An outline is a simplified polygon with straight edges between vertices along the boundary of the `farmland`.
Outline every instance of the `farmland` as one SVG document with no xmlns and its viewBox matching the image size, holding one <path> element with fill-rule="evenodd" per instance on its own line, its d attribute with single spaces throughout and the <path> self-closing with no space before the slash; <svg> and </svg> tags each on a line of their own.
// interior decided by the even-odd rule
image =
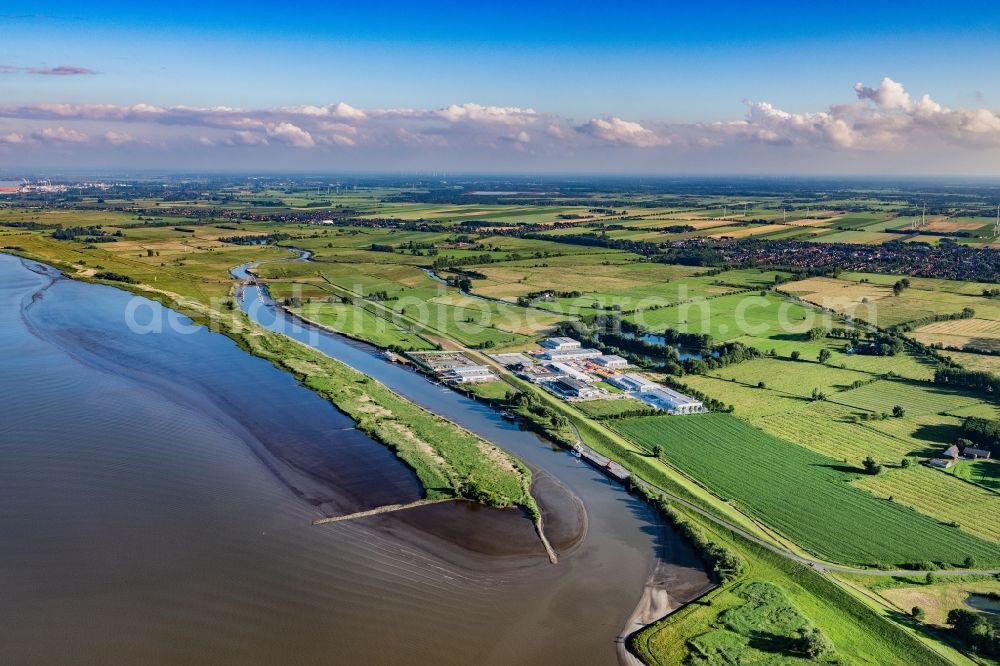
<svg viewBox="0 0 1000 666">
<path fill-rule="evenodd" d="M 822 323 L 824 319 L 823 313 L 784 299 L 770 292 L 765 292 L 752 295 L 743 294 L 727 295 L 709 299 L 694 299 L 676 306 L 644 311 L 627 317 L 631 321 L 654 330 L 670 328 L 683 332 L 711 335 L 716 340 L 728 340 L 746 336 L 762 340 L 778 339 L 801 334 Z"/>
<path fill-rule="evenodd" d="M 344 304 L 311 303 L 299 308 L 291 308 L 293 312 L 304 318 L 352 337 L 369 342 L 377 346 L 398 348 L 406 350 L 421 350 L 432 349 L 433 345 L 407 329 L 387 319 L 376 315 L 362 308 Z"/>
<path fill-rule="evenodd" d="M 846 483 L 857 478 L 857 469 L 765 433 L 729 415 L 711 414 L 680 418 L 656 416 L 612 421 L 614 429 L 647 447 L 662 444 L 668 460 L 718 494 L 732 500 L 822 558 L 870 566 L 892 566 L 928 560 L 959 564 L 970 554 L 982 562 L 1000 562 L 1000 547 L 956 528 L 950 528 L 911 509 L 878 498 Z M 859 538 L 859 525 L 875 538 Z"/>
<path fill-rule="evenodd" d="M 968 369 L 997 371 L 999 357 L 977 352 L 996 350 L 1000 306 L 995 283 L 906 275 L 907 247 L 984 245 L 990 220 L 957 210 L 937 210 L 922 233 L 909 229 L 915 203 L 897 194 L 857 192 L 839 198 L 764 196 L 745 206 L 734 196 L 698 193 L 641 194 L 573 189 L 478 197 L 455 190 L 375 185 L 324 193 L 273 185 L 210 201 L 198 194 L 166 203 L 155 196 L 88 200 L 86 210 L 0 208 L 0 219 L 27 225 L 0 228 L 3 244 L 51 261 L 76 276 L 119 275 L 136 280 L 135 290 L 182 296 L 226 314 L 234 285 L 227 270 L 248 261 L 276 300 L 301 317 L 378 346 L 403 350 L 456 349 L 487 364 L 486 351 L 531 351 L 560 324 L 560 333 L 598 331 L 597 320 L 629 332 L 613 342 L 624 347 L 637 338 L 653 341 L 667 329 L 711 338 L 684 344 L 685 364 L 669 350 L 639 349 L 627 360 L 647 377 L 680 384 L 734 409 L 732 413 L 666 417 L 634 417 L 647 406 L 631 398 L 564 402 L 507 372 L 503 381 L 466 385 L 460 389 L 500 403 L 515 391 L 536 393 L 543 417 L 504 405 L 553 438 L 572 446 L 576 435 L 632 472 L 759 536 L 826 561 L 869 567 L 961 566 L 969 556 L 982 566 L 1000 565 L 998 462 L 964 461 L 944 472 L 924 464 L 960 438 L 964 417 L 1000 418 L 996 396 L 933 384 L 941 356 L 910 341 L 892 355 L 878 356 L 847 342 L 877 326 L 935 348 Z M 745 556 L 750 571 L 737 582 L 717 588 L 707 605 L 693 605 L 645 635 L 653 663 L 722 663 L 729 655 L 771 664 L 802 661 L 789 641 L 803 627 L 815 626 L 832 640 L 843 663 L 933 663 L 910 633 L 867 607 L 831 581 L 706 523 L 704 527 Z M 409 446 L 391 418 L 367 418 L 357 379 L 332 373 L 306 380 L 317 390 L 346 404 L 373 434 L 398 443 L 399 453 L 441 497 L 456 493 L 460 477 L 481 475 L 489 490 L 532 509 L 522 476 L 482 464 L 478 444 L 371 387 L 370 393 L 415 422 L 421 438 L 439 436 L 449 465 L 441 467 L 421 446 Z M 797 261 L 805 246 L 823 254 L 902 253 L 893 274 L 820 268 L 809 263 L 757 262 L 758 251 L 797 238 L 784 255 Z M 98 242 L 53 237 L 56 228 L 101 224 Z M 290 358 L 285 367 L 306 375 L 317 368 L 281 346 L 257 351 Z M 720 359 L 723 342 L 738 342 L 761 353 Z M 719 259 L 723 250 L 750 247 L 750 260 Z M 863 474 L 861 462 L 870 456 L 881 473 Z M 309 261 L 291 261 L 295 248 L 313 253 Z"/>
</svg>

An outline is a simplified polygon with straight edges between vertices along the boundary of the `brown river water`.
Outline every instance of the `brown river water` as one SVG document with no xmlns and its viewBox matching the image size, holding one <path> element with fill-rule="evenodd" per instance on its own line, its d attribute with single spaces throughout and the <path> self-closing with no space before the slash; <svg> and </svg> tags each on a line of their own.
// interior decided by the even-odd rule
<svg viewBox="0 0 1000 666">
<path fill-rule="evenodd" d="M 579 460 L 502 420 L 489 409 L 376 357 L 371 348 L 326 334 L 316 346 L 497 443 L 532 466 L 550 537 L 561 559 L 551 566 L 528 520 L 517 511 L 498 511 L 463 503 L 437 505 L 345 523 L 312 527 L 313 518 L 420 498 L 418 481 L 387 449 L 353 428 L 352 421 L 290 376 L 208 330 L 138 334 L 127 327 L 125 314 L 137 298 L 118 289 L 73 282 L 38 264 L 0 254 L 0 610 L 0 662 L 7 664 L 614 664 L 617 641 L 654 571 L 669 607 L 699 594 L 710 583 L 695 554 L 644 504 Z M 137 318 L 169 317 L 171 312 L 140 298 Z M 281 316 L 270 308 L 274 327 Z"/>
</svg>

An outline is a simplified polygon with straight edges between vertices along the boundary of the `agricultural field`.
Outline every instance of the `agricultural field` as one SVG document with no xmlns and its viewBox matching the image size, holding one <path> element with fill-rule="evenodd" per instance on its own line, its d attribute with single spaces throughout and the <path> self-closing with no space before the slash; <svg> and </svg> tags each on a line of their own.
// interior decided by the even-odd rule
<svg viewBox="0 0 1000 666">
<path fill-rule="evenodd" d="M 478 266 L 476 271 L 487 276 L 486 280 L 474 279 L 473 290 L 477 294 L 516 302 L 517 297 L 544 291 L 561 292 L 581 292 L 579 297 L 557 298 L 537 302 L 536 307 L 566 311 L 593 311 L 592 305 L 597 302 L 602 308 L 617 305 L 624 310 L 630 310 L 645 304 L 664 304 L 675 303 L 682 299 L 707 296 L 732 291 L 729 287 L 712 285 L 713 280 L 698 277 L 705 269 L 660 264 L 621 262 L 627 255 L 612 255 L 618 262 L 609 264 L 586 262 L 586 278 L 579 271 L 579 264 L 567 269 L 573 262 L 547 260 L 512 262 L 496 265 Z"/>
<path fill-rule="evenodd" d="M 970 555 L 983 562 L 1000 563 L 1000 546 L 958 528 L 948 526 L 903 505 L 881 499 L 848 483 L 858 478 L 858 469 L 768 434 L 735 417 L 722 413 L 677 417 L 647 417 L 610 421 L 612 428 L 648 448 L 660 443 L 669 461 L 719 495 L 739 505 L 817 555 L 828 560 L 867 566 L 896 566 L 928 560 L 960 565 Z"/>
<path fill-rule="evenodd" d="M 963 283 L 955 281 L 908 278 L 912 285 L 896 297 L 891 286 L 903 276 L 881 276 L 876 280 L 873 274 L 842 274 L 839 278 L 817 277 L 781 285 L 780 290 L 822 307 L 883 327 L 914 321 L 930 315 L 954 315 L 966 308 L 973 309 L 977 318 L 1000 322 L 1000 301 L 982 297 L 983 284 L 979 283 Z"/>
<path fill-rule="evenodd" d="M 897 239 L 894 235 L 877 231 L 857 230 L 851 230 L 847 231 L 841 231 L 829 234 L 816 235 L 813 239 L 818 242 L 832 243 L 880 244 Z"/>
<path fill-rule="evenodd" d="M 374 314 L 357 304 L 329 303 L 310 303 L 298 308 L 290 308 L 294 313 L 308 320 L 346 335 L 384 348 L 391 347 L 411 351 L 434 349 L 433 345 L 406 327 Z"/>
<path fill-rule="evenodd" d="M 980 397 L 957 389 L 920 382 L 901 380 L 882 380 L 859 388 L 840 392 L 828 397 L 831 401 L 864 411 L 878 414 L 891 413 L 894 406 L 902 406 L 910 416 L 937 414 L 978 404 L 985 402 Z"/>
<path fill-rule="evenodd" d="M 942 353 L 969 370 L 973 370 L 990 372 L 996 374 L 1000 374 L 1000 354 L 989 355 L 985 354 L 965 352 L 946 351 Z"/>
<path fill-rule="evenodd" d="M 786 411 L 778 411 L 767 415 L 748 418 L 749 422 L 761 429 L 779 438 L 805 447 L 822 455 L 860 467 L 862 462 L 868 455 L 879 461 L 897 463 L 905 457 L 925 448 L 927 443 L 922 446 L 909 439 L 882 432 L 868 422 L 855 422 L 856 411 L 827 401 L 812 401 L 802 403 Z"/>
<path fill-rule="evenodd" d="M 376 299 L 376 304 L 365 308 L 368 312 L 388 318 L 399 328 L 410 331 L 449 335 L 464 344 L 475 347 L 488 346 L 500 347 L 523 344 L 551 329 L 563 317 L 537 310 L 465 295 L 433 278 L 424 269 L 402 264 L 310 262 L 288 262 L 261 266 L 261 275 L 271 280 L 283 281 L 293 279 L 303 284 L 332 289 L 333 294 L 350 298 Z M 369 252 L 370 256 L 388 253 Z"/>
<path fill-rule="evenodd" d="M 786 339 L 790 336 L 800 336 L 811 328 L 822 324 L 830 318 L 810 307 L 801 305 L 770 292 L 758 293 L 743 293 L 681 303 L 675 306 L 647 310 L 625 317 L 630 321 L 643 325 L 653 331 L 671 328 L 682 332 L 711 335 L 714 341 L 724 341 L 746 336 L 758 339 L 764 345 L 770 340 Z"/>
<path fill-rule="evenodd" d="M 888 498 L 947 524 L 957 524 L 964 530 L 993 542 L 1000 543 L 1000 521 L 982 518 L 986 516 L 1000 516 L 1000 494 L 963 481 L 955 476 L 923 465 L 913 465 L 906 469 L 888 468 L 878 475 L 863 475 L 852 483 L 881 498 Z"/>
<path fill-rule="evenodd" d="M 947 348 L 968 349 L 1000 354 L 1000 320 L 995 320 L 976 318 L 936 322 L 916 329 L 910 333 L 911 337 L 925 344 Z"/>
<path fill-rule="evenodd" d="M 757 387 L 759 383 L 763 383 L 766 389 L 797 398 L 809 398 L 814 388 L 829 393 L 846 390 L 855 381 L 868 381 L 873 377 L 868 373 L 850 370 L 816 362 L 798 361 L 782 358 L 762 358 L 710 371 L 706 375 L 728 381 L 734 381 L 746 386 Z"/>
<path fill-rule="evenodd" d="M 916 606 L 925 610 L 927 623 L 941 627 L 945 625 L 947 614 L 950 609 L 967 607 L 966 603 L 971 595 L 981 595 L 1000 594 L 1000 581 L 990 577 L 965 577 L 958 581 L 941 580 L 930 584 L 913 582 L 908 585 L 904 584 L 896 586 L 875 589 L 876 592 L 902 611 L 908 613 Z"/>
</svg>

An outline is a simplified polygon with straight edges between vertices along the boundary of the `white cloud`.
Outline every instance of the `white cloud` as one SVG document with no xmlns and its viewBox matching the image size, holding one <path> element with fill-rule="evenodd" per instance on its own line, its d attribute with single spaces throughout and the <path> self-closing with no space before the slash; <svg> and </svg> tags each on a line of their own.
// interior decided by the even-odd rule
<svg viewBox="0 0 1000 666">
<path fill-rule="evenodd" d="M 539 115 L 535 110 L 529 108 L 486 106 L 470 103 L 458 105 L 453 105 L 435 111 L 433 115 L 452 123 L 476 123 L 510 125 L 523 125 L 535 122 Z"/>
<path fill-rule="evenodd" d="M 907 111 L 913 107 L 912 102 L 903 85 L 886 76 L 877 88 L 866 87 L 860 82 L 856 83 L 854 88 L 859 99 L 867 99 L 872 101 L 878 106 L 885 109 L 900 109 Z"/>
<path fill-rule="evenodd" d="M 617 117 L 593 119 L 579 128 L 581 132 L 610 143 L 627 145 L 641 148 L 670 145 L 669 138 L 659 136 L 653 131 L 636 122 L 627 121 Z"/>
<path fill-rule="evenodd" d="M 50 127 L 44 128 L 39 131 L 34 133 L 33 137 L 43 142 L 60 143 L 85 143 L 89 141 L 89 135 L 72 129 L 68 129 L 60 126 L 54 128 Z"/>
<path fill-rule="evenodd" d="M 103 136 L 106 142 L 115 145 L 119 145 L 129 143 L 135 139 L 129 134 L 110 130 L 105 132 Z"/>
<path fill-rule="evenodd" d="M 913 95 L 900 83 L 886 76 L 876 87 L 857 84 L 849 101 L 817 110 L 787 111 L 767 101 L 747 101 L 745 116 L 715 123 L 687 124 L 634 120 L 612 115 L 594 118 L 584 123 L 529 108 L 465 103 L 436 108 L 359 109 L 346 103 L 258 109 L 176 106 L 47 103 L 19 106 L 0 106 L 6 135 L 0 137 L 4 144 L 88 143 L 91 136 L 106 144 L 118 145 L 132 141 L 163 148 L 195 142 L 211 145 L 314 148 L 330 151 L 343 146 L 358 152 L 400 149 L 470 155 L 479 150 L 522 151 L 530 145 L 532 154 L 556 160 L 609 145 L 620 147 L 622 156 L 631 152 L 681 151 L 759 150 L 761 144 L 797 151 L 904 151 L 913 146 L 936 142 L 964 150 L 1000 147 L 1000 114 L 987 108 L 952 109 L 925 95 Z"/>
<path fill-rule="evenodd" d="M 224 140 L 225 145 L 242 146 L 247 146 L 268 145 L 267 138 L 260 134 L 253 132 L 244 130 L 235 132 Z"/>
<path fill-rule="evenodd" d="M 315 141 L 309 132 L 289 122 L 281 122 L 268 126 L 266 129 L 267 136 L 283 143 L 299 148 L 311 148 L 315 146 Z"/>
</svg>

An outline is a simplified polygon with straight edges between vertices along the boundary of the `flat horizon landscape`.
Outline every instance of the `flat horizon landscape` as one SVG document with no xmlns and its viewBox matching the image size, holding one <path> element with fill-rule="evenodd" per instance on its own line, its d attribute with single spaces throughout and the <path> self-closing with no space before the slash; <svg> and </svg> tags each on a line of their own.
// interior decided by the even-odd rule
<svg viewBox="0 0 1000 666">
<path fill-rule="evenodd" d="M 1000 91 L 984 73 L 1000 56 L 1000 10 L 977 3 L 882 5 L 847 0 L 837 6 L 646 3 L 470 5 L 198 5 L 56 4 L 0 17 L 0 499 L 0 660 L 5 664 L 435 664 L 681 666 L 765 665 L 1000 666 Z"/>
</svg>

